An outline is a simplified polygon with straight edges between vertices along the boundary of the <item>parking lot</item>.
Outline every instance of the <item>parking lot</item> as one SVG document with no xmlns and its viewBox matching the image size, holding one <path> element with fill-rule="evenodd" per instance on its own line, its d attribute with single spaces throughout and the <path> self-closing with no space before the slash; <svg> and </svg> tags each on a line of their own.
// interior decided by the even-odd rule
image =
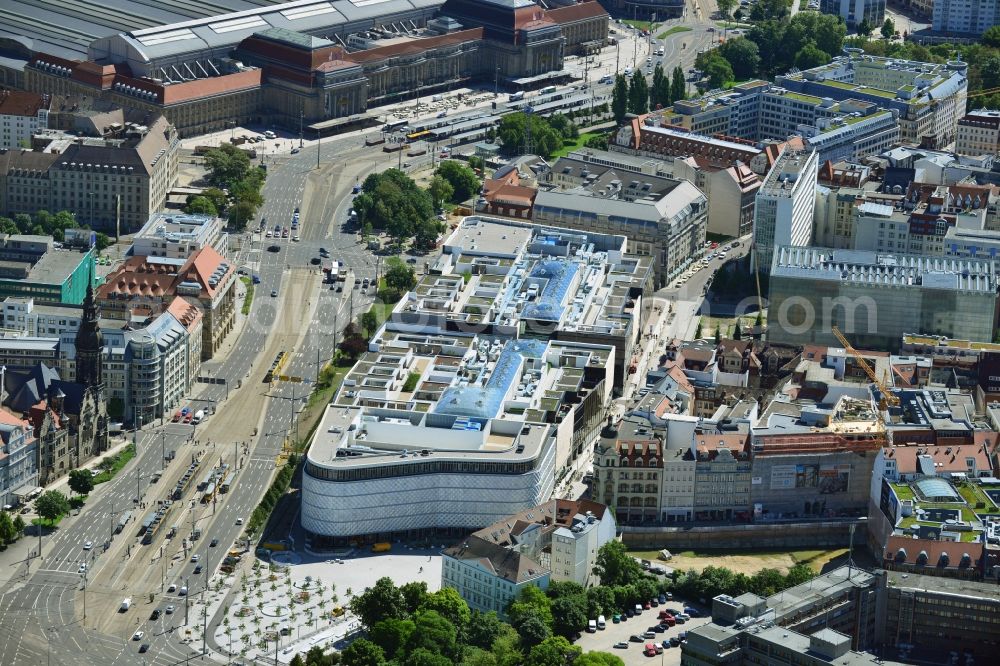
<svg viewBox="0 0 1000 666">
<path fill-rule="evenodd" d="M 619 624 L 613 624 L 611 617 L 607 617 L 606 629 L 591 633 L 584 633 L 576 643 L 584 652 L 598 650 L 612 653 L 621 658 L 627 665 L 648 663 L 654 659 L 653 663 L 680 665 L 681 647 L 669 647 L 664 649 L 663 654 L 648 658 L 644 653 L 645 644 L 651 642 L 658 644 L 673 637 L 677 637 L 680 633 L 709 622 L 710 618 L 692 618 L 682 625 L 678 625 L 656 635 L 656 639 L 645 639 L 640 643 L 630 642 L 630 636 L 637 634 L 642 635 L 650 627 L 658 624 L 657 615 L 660 610 L 669 609 L 682 610 L 684 604 L 675 600 L 659 607 L 643 611 L 641 615 L 625 619 Z M 613 646 L 619 642 L 629 643 L 626 649 L 617 649 Z"/>
</svg>

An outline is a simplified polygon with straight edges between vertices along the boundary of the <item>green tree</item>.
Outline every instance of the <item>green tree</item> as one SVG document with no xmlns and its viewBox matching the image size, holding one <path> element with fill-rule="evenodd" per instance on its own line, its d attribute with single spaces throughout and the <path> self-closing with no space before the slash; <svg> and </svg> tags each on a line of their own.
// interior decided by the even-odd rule
<svg viewBox="0 0 1000 666">
<path fill-rule="evenodd" d="M 442 588 L 436 592 L 426 595 L 419 609 L 421 613 L 430 610 L 435 611 L 454 625 L 461 632 L 469 623 L 471 616 L 471 612 L 467 603 L 454 588 Z"/>
<path fill-rule="evenodd" d="M 616 124 L 622 124 L 629 109 L 629 88 L 627 80 L 624 75 L 618 74 L 615 78 L 615 82 L 612 91 L 612 95 L 611 110 Z"/>
<path fill-rule="evenodd" d="M 651 108 L 665 107 L 671 105 L 671 90 L 669 78 L 667 77 L 661 64 L 658 63 L 655 68 L 653 74 L 652 84 L 649 90 L 650 102 Z"/>
<path fill-rule="evenodd" d="M 717 0 L 717 4 L 720 12 L 724 18 L 728 18 L 731 16 L 733 9 L 738 5 L 737 0 Z"/>
<path fill-rule="evenodd" d="M 19 230 L 14 220 L 8 217 L 0 217 L 0 233 L 13 235 L 19 233 Z"/>
<path fill-rule="evenodd" d="M 351 610 L 361 621 L 365 626 L 370 628 L 379 622 L 386 619 L 405 619 L 405 609 L 403 596 L 390 577 L 381 577 L 374 585 L 352 599 L 349 605 Z"/>
<path fill-rule="evenodd" d="M 385 278 L 386 286 L 401 293 L 408 291 L 414 287 L 416 283 L 416 278 L 413 270 L 397 257 L 391 257 L 386 260 L 386 265 Z"/>
<path fill-rule="evenodd" d="M 436 175 L 432 177 L 427 189 L 432 198 L 435 206 L 440 206 L 452 199 L 454 192 L 454 188 L 446 179 L 439 175 Z"/>
<path fill-rule="evenodd" d="M 531 615 L 538 616 L 547 627 L 551 627 L 553 620 L 551 610 L 551 601 L 542 590 L 534 586 L 529 586 L 524 588 L 516 598 L 509 604 L 508 613 L 512 624 L 519 632 L 521 620 Z"/>
<path fill-rule="evenodd" d="M 36 511 L 39 516 L 45 520 L 52 521 L 69 512 L 70 508 L 68 499 L 65 495 L 58 491 L 51 490 L 44 493 L 34 501 L 34 506 Z"/>
<path fill-rule="evenodd" d="M 829 55 L 810 42 L 800 49 L 795 56 L 795 66 L 802 70 L 809 69 L 827 64 L 831 59 Z"/>
<path fill-rule="evenodd" d="M 426 220 L 417 224 L 414 234 L 414 244 L 417 248 L 429 250 L 433 248 L 443 226 L 435 221 L 431 220 Z"/>
<path fill-rule="evenodd" d="M 578 137 L 578 130 L 575 124 L 571 122 L 568 116 L 560 113 L 555 113 L 548 120 L 550 127 L 555 131 L 559 133 L 564 140 L 571 140 Z"/>
<path fill-rule="evenodd" d="M 572 663 L 582 652 L 581 648 L 570 644 L 568 640 L 562 636 L 554 636 L 544 640 L 531 649 L 525 662 L 527 666 L 565 666 Z"/>
<path fill-rule="evenodd" d="M 714 89 L 723 87 L 725 84 L 735 80 L 732 67 L 726 59 L 716 54 L 714 57 L 709 58 L 704 68 L 704 72 L 708 78 L 709 87 Z"/>
<path fill-rule="evenodd" d="M 341 662 L 346 666 L 384 666 L 387 662 L 383 650 L 376 644 L 364 638 L 359 638 L 351 643 L 341 654 Z"/>
<path fill-rule="evenodd" d="M 868 38 L 875 28 L 866 16 L 862 21 L 857 24 L 856 29 L 858 34 Z"/>
<path fill-rule="evenodd" d="M 605 544 L 599 549 L 594 568 L 595 575 L 600 576 L 601 584 L 606 586 L 627 585 L 633 584 L 644 576 L 642 569 L 638 561 L 628 553 L 623 543 L 615 539 Z"/>
<path fill-rule="evenodd" d="M 210 199 L 201 195 L 188 195 L 184 209 L 186 213 L 193 214 L 200 214 L 204 215 L 217 216 L 219 211 Z"/>
<path fill-rule="evenodd" d="M 450 621 L 434 610 L 419 611 L 414 617 L 415 629 L 407 644 L 407 650 L 411 652 L 420 648 L 426 649 L 434 653 L 452 658 L 457 655 L 457 629 Z"/>
<path fill-rule="evenodd" d="M 521 647 L 521 638 L 512 627 L 509 631 L 505 631 L 494 643 L 491 648 L 491 652 L 494 656 L 498 666 L 520 666 L 523 660 L 523 653 Z"/>
<path fill-rule="evenodd" d="M 498 662 L 497 657 L 490 652 L 478 647 L 466 647 L 463 653 L 463 657 L 460 666 L 498 666 Z"/>
<path fill-rule="evenodd" d="M 757 76 L 760 68 L 761 60 L 758 45 L 751 40 L 743 37 L 739 37 L 725 42 L 719 47 L 719 54 L 728 61 L 731 66 L 736 80 L 744 80 Z"/>
<path fill-rule="evenodd" d="M 434 207 L 430 194 L 418 187 L 410 177 L 396 169 L 389 169 L 382 172 L 370 174 L 365 180 L 362 186 L 362 192 L 354 199 L 353 206 L 358 215 L 359 224 L 363 227 L 367 222 L 374 229 L 383 230 L 398 239 L 404 239 L 412 236 L 418 224 L 434 217 Z"/>
<path fill-rule="evenodd" d="M 883 23 L 880 31 L 883 38 L 887 40 L 892 38 L 895 33 L 895 27 L 894 23 L 891 18 L 887 17 Z"/>
<path fill-rule="evenodd" d="M 452 186 L 453 196 L 448 198 L 456 203 L 461 203 L 478 194 L 481 187 L 481 182 L 471 167 L 454 160 L 445 160 L 437 169 L 436 174 L 446 180 Z"/>
<path fill-rule="evenodd" d="M 94 489 L 93 476 L 88 469 L 74 469 L 69 472 L 68 483 L 71 490 L 79 495 L 87 495 Z"/>
<path fill-rule="evenodd" d="M 579 657 L 573 662 L 573 666 L 625 666 L 622 659 L 610 653 L 595 651 L 585 653 Z"/>
<path fill-rule="evenodd" d="M 587 137 L 584 143 L 584 146 L 590 148 L 600 150 L 608 150 L 608 139 L 607 135 L 600 134 L 602 135 L 595 135 Z"/>
<path fill-rule="evenodd" d="M 226 207 L 228 203 L 228 197 L 224 191 L 216 187 L 209 187 L 204 190 L 200 196 L 204 197 L 210 201 L 217 211 L 222 212 Z"/>
<path fill-rule="evenodd" d="M 788 0 L 759 0 L 753 7 L 750 13 L 750 17 L 752 21 L 778 20 L 782 20 L 786 18 L 790 12 Z"/>
<path fill-rule="evenodd" d="M 671 103 L 683 100 L 686 98 L 686 84 L 683 70 L 680 66 L 676 66 L 672 72 L 671 95 L 670 93 Z"/>
<path fill-rule="evenodd" d="M 370 639 L 383 649 L 384 654 L 390 659 L 394 658 L 402 647 L 406 645 L 415 630 L 415 625 L 413 621 L 393 618 L 380 621 L 373 626 L 369 635 Z"/>
<path fill-rule="evenodd" d="M 98 253 L 101 253 L 111 245 L 111 241 L 109 236 L 106 233 L 100 232 L 95 233 L 96 238 L 95 247 Z"/>
<path fill-rule="evenodd" d="M 249 154 L 230 144 L 223 144 L 217 149 L 212 149 L 206 152 L 204 159 L 208 174 L 209 182 L 219 187 L 228 187 L 246 177 L 251 168 Z"/>
<path fill-rule="evenodd" d="M 559 597 L 552 602 L 551 609 L 553 620 L 552 629 L 554 633 L 561 637 L 572 637 L 586 628 L 588 620 L 587 611 L 587 600 L 585 594 L 581 593 L 572 595 Z"/>
<path fill-rule="evenodd" d="M 983 46 L 1000 49 L 1000 25 L 994 25 L 985 31 L 980 38 L 980 42 Z"/>
<path fill-rule="evenodd" d="M 292 666 L 306 666 L 306 663 L 300 653 L 297 653 L 292 659 L 289 663 Z"/>
<path fill-rule="evenodd" d="M 405 666 L 453 666 L 454 662 L 449 658 L 422 647 L 416 649 L 410 654 L 409 654 L 404 662 Z"/>
<path fill-rule="evenodd" d="M 699 321 L 696 328 L 695 337 L 696 340 L 702 338 L 703 328 L 702 323 L 699 319 Z"/>
<path fill-rule="evenodd" d="M 420 607 L 428 595 L 428 590 L 426 582 L 420 581 L 411 581 L 401 586 L 400 591 L 403 595 L 406 611 L 410 614 L 415 613 Z"/>
<path fill-rule="evenodd" d="M 527 650 L 538 644 L 551 636 L 551 631 L 549 626 L 543 620 L 537 609 L 533 609 L 522 615 L 515 627 L 521 639 L 523 645 Z"/>
<path fill-rule="evenodd" d="M 634 114 L 642 114 L 648 112 L 649 96 L 649 91 L 647 82 L 642 72 L 637 70 L 633 75 L 629 87 L 629 111 Z"/>
<path fill-rule="evenodd" d="M 507 631 L 513 631 L 512 627 L 501 621 L 496 612 L 481 613 L 477 610 L 473 610 L 464 633 L 465 643 L 488 651 L 498 638 Z"/>
<path fill-rule="evenodd" d="M 0 511 L 0 543 L 5 545 L 11 543 L 16 540 L 17 534 L 12 520 L 9 514 L 5 511 Z"/>
<path fill-rule="evenodd" d="M 497 136 L 501 146 L 501 153 L 506 156 L 514 156 L 522 153 L 526 150 L 544 157 L 548 157 L 563 147 L 563 138 L 561 134 L 551 127 L 545 119 L 532 114 L 515 113 L 504 116 L 501 120 L 497 132 Z M 526 146 L 527 131 L 530 126 L 530 146 Z"/>
<path fill-rule="evenodd" d="M 360 318 L 360 323 L 364 336 L 370 338 L 376 331 L 378 327 L 378 318 L 374 311 L 367 311 L 362 314 Z"/>
<path fill-rule="evenodd" d="M 16 534 L 17 538 L 23 535 L 26 525 L 24 521 L 20 515 L 16 515 L 13 520 L 13 524 Z"/>
<path fill-rule="evenodd" d="M 588 608 L 587 613 L 588 617 L 596 617 L 602 614 L 608 615 L 617 612 L 618 607 L 615 603 L 614 591 L 605 585 L 589 587 L 586 592 Z"/>
<path fill-rule="evenodd" d="M 585 590 L 583 586 L 573 581 L 551 581 L 545 592 L 549 598 L 554 600 L 560 598 L 585 594 Z"/>
</svg>

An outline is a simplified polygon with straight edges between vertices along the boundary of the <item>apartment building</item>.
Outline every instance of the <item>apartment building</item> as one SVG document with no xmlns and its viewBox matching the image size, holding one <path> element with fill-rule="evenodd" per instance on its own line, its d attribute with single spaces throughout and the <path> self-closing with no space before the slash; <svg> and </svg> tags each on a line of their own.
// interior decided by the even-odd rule
<svg viewBox="0 0 1000 666">
<path fill-rule="evenodd" d="M 163 116 L 157 116 L 149 125 L 127 124 L 115 135 L 106 138 L 68 137 L 57 139 L 39 151 L 12 150 L 0 151 L 0 214 L 11 216 L 18 213 L 33 213 L 38 210 L 68 210 L 75 213 L 77 221 L 93 228 L 129 233 L 139 230 L 154 212 L 162 209 L 168 192 L 176 179 L 179 142 L 176 132 Z"/>
<path fill-rule="evenodd" d="M 993 262 L 989 260 L 915 256 L 906 254 L 812 248 L 778 247 L 776 251 L 770 279 L 768 337 L 771 342 L 812 343 L 837 346 L 838 342 L 831 332 L 831 326 L 836 325 L 859 347 L 896 351 L 903 335 L 913 331 L 962 339 L 991 340 L 997 318 L 997 279 Z"/>
<path fill-rule="evenodd" d="M 35 93 L 5 89 L 0 91 L 0 150 L 28 148 L 31 146 L 31 138 L 36 132 L 48 128 L 49 96 Z"/>
<path fill-rule="evenodd" d="M 205 246 L 185 258 L 154 256 L 132 256 L 107 276 L 104 283 L 97 289 L 98 299 L 105 317 L 129 322 L 135 312 L 145 315 L 165 311 L 177 295 L 200 309 L 203 318 L 201 351 L 203 361 L 212 358 L 234 326 L 236 301 L 236 268 L 211 246 Z"/>
<path fill-rule="evenodd" d="M 978 37 L 991 27 L 1000 24 L 1000 2 L 996 0 L 934 0 L 931 15 L 932 29 L 937 32 L 973 37 Z"/>
<path fill-rule="evenodd" d="M 38 486 L 38 443 L 35 437 L 30 423 L 4 408 L 0 408 L 0 451 L 3 455 L 0 459 L 0 501 L 5 505 L 16 506 Z"/>
<path fill-rule="evenodd" d="M 533 220 L 537 223 L 594 233 L 623 235 L 628 239 L 628 253 L 648 258 L 653 267 L 656 286 L 666 285 L 700 256 L 703 250 L 707 228 L 708 206 L 706 196 L 688 181 L 646 178 L 638 174 L 616 174 L 612 171 L 605 171 L 600 178 L 590 179 L 588 183 L 570 190 L 539 191 L 534 201 Z M 654 181 L 664 184 L 662 188 L 654 189 Z"/>
<path fill-rule="evenodd" d="M 708 209 L 707 232 L 736 238 L 750 232 L 756 191 L 760 186 L 760 178 L 749 166 L 738 159 L 728 161 L 710 149 L 697 156 L 680 158 L 644 148 L 632 148 L 634 142 L 627 145 L 612 143 L 610 152 L 584 148 L 556 161 L 551 169 L 538 174 L 542 182 L 565 190 L 585 184 L 592 175 L 600 176 L 606 171 L 615 171 L 622 178 L 633 178 L 632 174 L 643 174 L 645 181 L 654 177 L 690 181 L 706 196 Z M 761 158 L 754 161 L 767 173 L 766 158 L 761 151 Z M 623 133 L 629 131 L 626 125 L 618 134 L 622 141 L 631 142 Z"/>
<path fill-rule="evenodd" d="M 883 109 L 897 110 L 901 142 L 942 148 L 955 140 L 958 120 L 965 115 L 968 82 L 968 65 L 960 61 L 937 64 L 867 55 L 860 49 L 847 49 L 847 55 L 834 58 L 830 64 L 799 72 L 776 77 L 776 85 L 796 93 L 839 101 L 850 99 L 870 102 Z"/>
<path fill-rule="evenodd" d="M 880 27 L 884 21 L 885 16 L 886 0 L 820 0 L 820 12 L 841 17 L 849 28 L 856 28 L 862 21 L 866 21 L 874 28 Z"/>
<path fill-rule="evenodd" d="M 752 81 L 695 99 L 676 102 L 671 108 L 643 117 L 641 127 L 635 122 L 619 131 L 615 144 L 646 143 L 647 151 L 704 157 L 706 161 L 728 159 L 730 165 L 739 153 L 755 172 L 764 175 L 787 140 L 797 149 L 813 149 L 820 153 L 819 161 L 857 160 L 897 145 L 899 140 L 898 111 L 884 108 L 871 100 L 844 97 L 838 101 L 830 97 L 790 90 L 762 81 Z M 766 152 L 762 158 L 747 160 L 750 155 Z M 685 137 L 675 135 L 680 129 L 692 133 Z"/>
<path fill-rule="evenodd" d="M 818 155 L 814 150 L 808 153 L 786 150 L 779 158 L 768 174 L 756 195 L 754 215 L 752 263 L 755 269 L 766 273 L 770 271 L 774 249 L 777 245 L 808 246 L 812 241 L 816 181 L 818 169 Z"/>
<path fill-rule="evenodd" d="M 964 155 L 1000 155 L 1000 111 L 996 110 L 980 109 L 967 114 L 958 121 L 955 145 L 955 152 Z"/>
<path fill-rule="evenodd" d="M 151 216 L 144 226 L 133 237 L 131 254 L 137 256 L 154 256 L 186 259 L 199 250 L 205 247 L 212 247 L 223 257 L 228 250 L 228 235 L 223 228 L 223 223 L 220 218 L 206 215 L 158 212 Z"/>
<path fill-rule="evenodd" d="M 456 589 L 470 607 L 484 613 L 492 611 L 505 619 L 507 607 L 528 584 L 545 589 L 551 581 L 570 581 L 586 587 L 597 583 L 593 568 L 599 548 L 616 537 L 615 519 L 607 507 L 592 501 L 554 499 L 509 517 L 475 532 L 442 553 L 442 586 Z"/>
</svg>

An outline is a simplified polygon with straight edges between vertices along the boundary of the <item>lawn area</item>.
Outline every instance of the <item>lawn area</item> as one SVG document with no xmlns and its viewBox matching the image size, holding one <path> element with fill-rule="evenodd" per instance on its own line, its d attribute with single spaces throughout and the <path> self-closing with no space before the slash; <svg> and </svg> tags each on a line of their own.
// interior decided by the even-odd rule
<svg viewBox="0 0 1000 666">
<path fill-rule="evenodd" d="M 243 315 L 249 315 L 254 295 L 255 289 L 251 277 L 242 276 L 241 279 L 246 286 L 246 291 L 241 310 Z"/>
<path fill-rule="evenodd" d="M 681 26 L 677 25 L 679 26 L 674 26 L 660 33 L 657 37 L 659 39 L 664 39 L 669 36 L 673 34 L 691 31 L 692 28 L 685 26 Z"/>
<path fill-rule="evenodd" d="M 913 500 L 914 498 L 914 494 L 911 488 L 906 484 L 898 483 L 891 484 L 894 491 L 900 501 Z"/>
<path fill-rule="evenodd" d="M 576 139 L 569 141 L 564 141 L 563 147 L 553 154 L 553 158 L 564 157 L 570 153 L 583 147 L 585 143 L 590 137 L 602 135 L 604 133 L 592 132 L 584 132 L 579 134 Z"/>
<path fill-rule="evenodd" d="M 648 30 L 652 25 L 650 21 L 640 20 L 624 20 L 623 23 L 642 30 Z"/>
<path fill-rule="evenodd" d="M 108 465 L 93 479 L 95 486 L 111 480 L 135 455 L 135 448 L 134 443 L 129 445 L 126 449 L 108 459 L 107 457 L 103 462 Z"/>
<path fill-rule="evenodd" d="M 63 514 L 53 520 L 51 520 L 40 518 L 35 518 L 31 520 L 31 524 L 36 526 L 40 525 L 46 528 L 53 528 L 57 526 L 61 521 L 66 514 Z"/>
<path fill-rule="evenodd" d="M 765 568 L 773 568 L 785 573 L 796 564 L 807 563 L 815 572 L 820 572 L 831 561 L 846 555 L 848 549 L 835 549 L 831 550 L 803 550 L 750 552 L 742 551 L 683 551 L 675 554 L 670 561 L 657 563 L 679 570 L 701 570 L 708 566 L 724 567 L 736 572 L 751 575 Z M 632 551 L 633 556 L 656 561 L 660 551 Z"/>
<path fill-rule="evenodd" d="M 978 485 L 971 483 L 965 483 L 956 487 L 959 493 L 971 507 L 991 512 L 995 509 L 995 505 L 990 499 L 981 489 Z"/>
</svg>

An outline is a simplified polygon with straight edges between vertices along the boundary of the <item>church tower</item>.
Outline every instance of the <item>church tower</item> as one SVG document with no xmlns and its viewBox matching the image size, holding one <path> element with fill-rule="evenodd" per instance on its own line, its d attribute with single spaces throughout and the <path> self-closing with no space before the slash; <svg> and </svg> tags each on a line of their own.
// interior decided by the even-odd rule
<svg viewBox="0 0 1000 666">
<path fill-rule="evenodd" d="M 83 306 L 83 318 L 75 339 L 77 368 L 76 381 L 88 388 L 94 388 L 102 385 L 102 372 L 103 338 L 99 325 L 99 312 L 95 299 L 93 284 L 93 275 L 91 274 Z"/>
</svg>

